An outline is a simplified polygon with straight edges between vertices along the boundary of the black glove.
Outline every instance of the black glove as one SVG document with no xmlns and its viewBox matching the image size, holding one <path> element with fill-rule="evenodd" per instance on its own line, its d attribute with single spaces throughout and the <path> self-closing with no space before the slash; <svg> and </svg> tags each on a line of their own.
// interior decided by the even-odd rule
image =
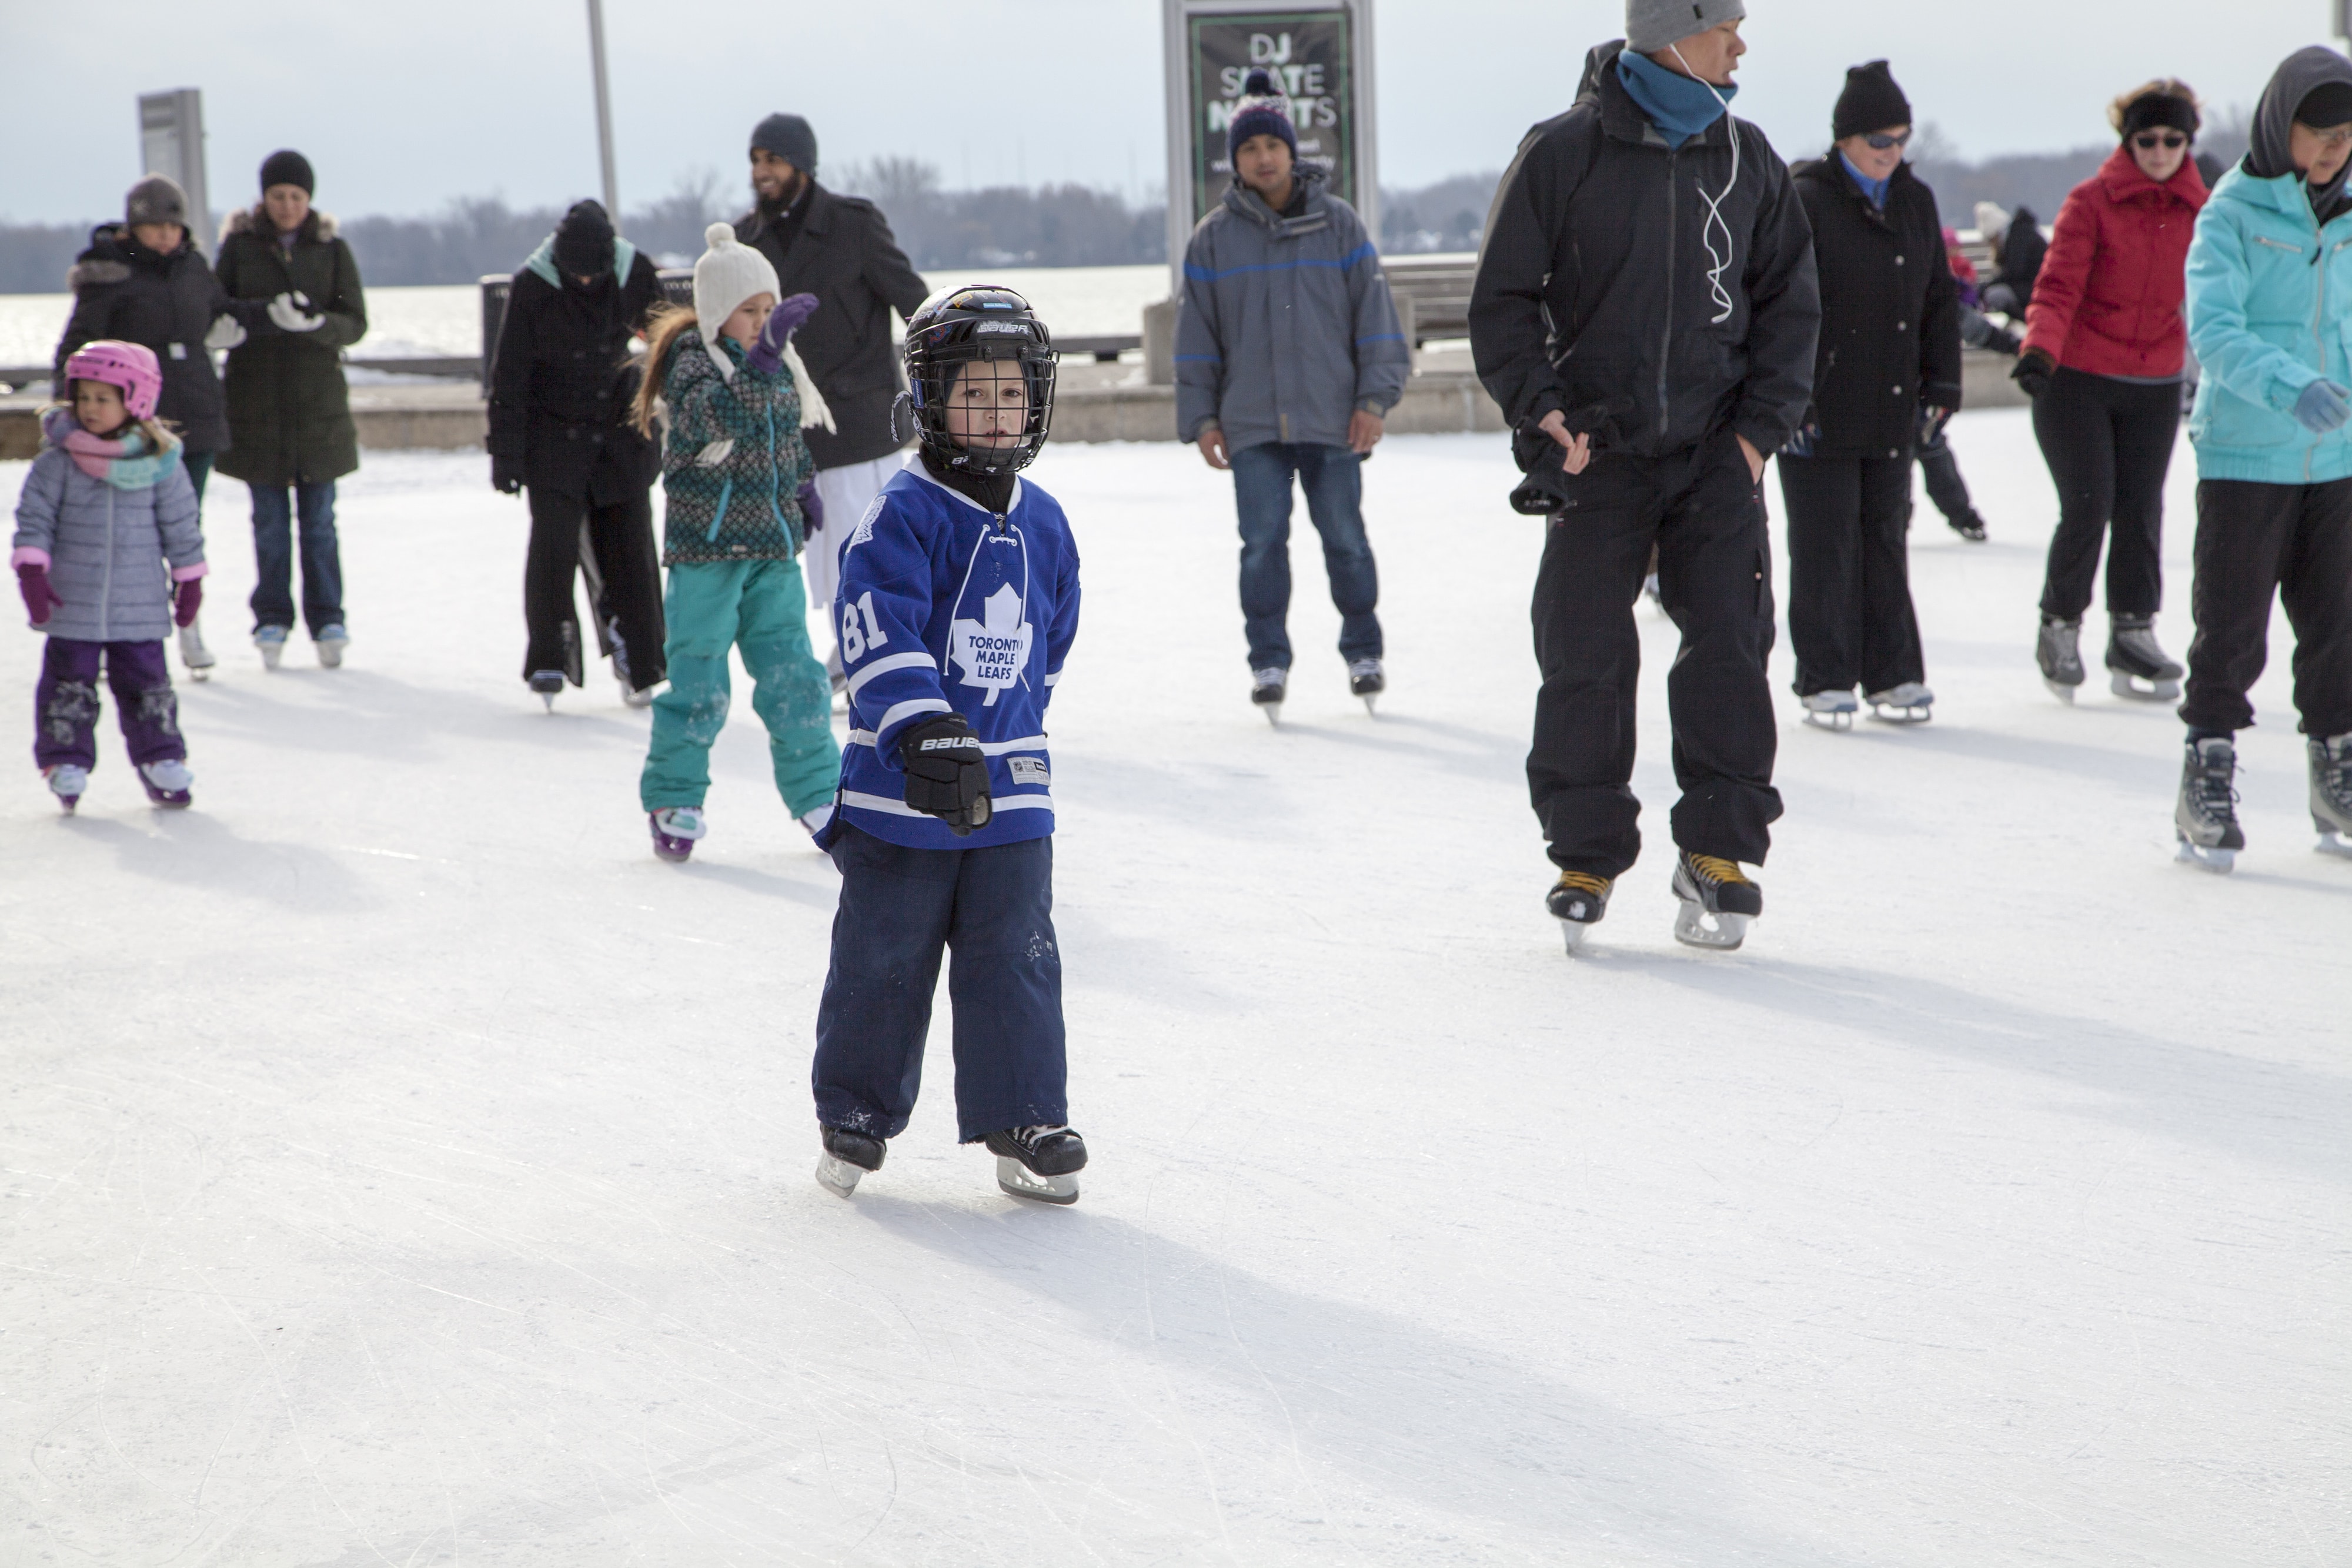
<svg viewBox="0 0 2352 1568">
<path fill-rule="evenodd" d="M 940 818 L 957 837 L 968 836 L 975 828 L 985 827 L 992 815 L 988 768 L 980 741 L 962 715 L 949 713 L 912 725 L 901 734 L 898 746 L 906 774 L 905 804 L 918 811 Z"/>
<path fill-rule="evenodd" d="M 1922 447 L 1931 447 L 1939 437 L 1954 413 L 1952 409 L 1930 402 L 1919 404 L 1917 422 L 1917 444 Z"/>
<path fill-rule="evenodd" d="M 2033 350 L 2022 353 L 2011 376 L 2027 394 L 2037 401 L 2051 389 L 2056 364 L 2044 350 Z"/>
<path fill-rule="evenodd" d="M 498 491 L 510 495 L 518 494 L 525 487 L 524 461 L 520 457 L 493 454 L 491 483 Z"/>
</svg>

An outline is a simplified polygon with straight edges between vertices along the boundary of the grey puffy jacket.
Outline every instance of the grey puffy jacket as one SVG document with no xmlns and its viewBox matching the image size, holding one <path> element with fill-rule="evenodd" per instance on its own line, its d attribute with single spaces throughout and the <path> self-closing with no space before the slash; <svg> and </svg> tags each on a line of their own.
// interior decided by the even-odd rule
<svg viewBox="0 0 2352 1568">
<path fill-rule="evenodd" d="M 48 580 L 64 602 L 38 630 L 48 635 L 89 642 L 160 642 L 173 633 L 171 578 L 202 576 L 204 552 L 197 502 L 184 465 L 174 465 L 160 484 L 135 489 L 121 489 L 83 472 L 66 451 L 52 445 L 37 455 L 19 496 L 12 564 L 36 550 L 48 557 Z"/>
<path fill-rule="evenodd" d="M 1281 217 L 1238 181 L 1196 228 L 1187 247 L 1175 344 L 1179 432 L 1189 442 L 1212 423 L 1222 426 L 1229 452 L 1268 442 L 1346 445 L 1350 414 L 1359 408 L 1383 415 L 1402 396 L 1411 360 L 1378 254 L 1353 208 L 1323 189 L 1321 171 L 1302 165 L 1303 211 Z"/>
</svg>

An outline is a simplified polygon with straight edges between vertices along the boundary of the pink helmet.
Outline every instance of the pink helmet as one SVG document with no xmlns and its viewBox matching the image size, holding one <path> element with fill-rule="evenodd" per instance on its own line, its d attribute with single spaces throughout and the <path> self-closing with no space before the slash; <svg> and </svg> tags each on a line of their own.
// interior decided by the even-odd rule
<svg viewBox="0 0 2352 1568">
<path fill-rule="evenodd" d="M 153 351 L 143 345 L 115 340 L 96 340 L 83 346 L 68 360 L 65 372 L 68 381 L 85 379 L 104 382 L 121 389 L 131 418 L 143 420 L 153 417 L 158 405 L 162 382 L 159 362 Z"/>
</svg>

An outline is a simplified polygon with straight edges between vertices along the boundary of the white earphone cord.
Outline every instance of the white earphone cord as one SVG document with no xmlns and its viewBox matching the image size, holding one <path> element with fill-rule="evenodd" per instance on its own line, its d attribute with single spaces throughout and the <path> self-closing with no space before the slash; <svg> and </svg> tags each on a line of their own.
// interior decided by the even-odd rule
<svg viewBox="0 0 2352 1568">
<path fill-rule="evenodd" d="M 1740 142 L 1736 124 L 1728 131 L 1732 153 L 1732 173 L 1723 191 L 1710 198 L 1701 184 L 1698 191 L 1709 212 L 1702 229 L 1702 242 L 1711 260 L 1708 279 L 1713 300 L 1720 308 L 1710 324 L 1721 324 L 1732 315 L 1736 303 L 1722 283 L 1722 275 L 1729 269 L 1736 254 L 1736 238 L 1720 212 L 1720 204 L 1735 189 L 1739 173 Z M 1730 118 L 1728 98 L 1689 67 L 1674 44 L 1667 47 L 1686 72 L 1707 88 L 1723 106 L 1727 120 Z M 1724 250 L 1717 250 L 1715 230 L 1722 230 Z"/>
</svg>

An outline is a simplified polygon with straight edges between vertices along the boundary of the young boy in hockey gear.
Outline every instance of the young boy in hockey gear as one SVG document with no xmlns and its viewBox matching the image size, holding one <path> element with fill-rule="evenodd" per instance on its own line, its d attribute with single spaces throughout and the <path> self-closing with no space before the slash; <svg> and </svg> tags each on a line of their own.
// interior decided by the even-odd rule
<svg viewBox="0 0 2352 1568">
<path fill-rule="evenodd" d="M 196 501 L 178 439 L 154 419 L 163 382 L 157 356 L 144 345 L 102 339 L 84 344 L 65 364 L 68 405 L 50 410 L 43 420 L 47 444 L 30 466 L 20 497 L 11 561 L 34 629 L 48 633 L 36 699 L 36 761 L 66 813 L 74 811 L 94 765 L 100 664 L 115 696 L 129 756 L 152 802 L 169 809 L 188 807 L 192 782 L 163 647 L 173 626 L 187 627 L 197 614 L 205 564 Z"/>
<path fill-rule="evenodd" d="M 2227 872 L 2245 841 L 2235 814 L 2233 733 L 2254 719 L 2247 694 L 2263 668 L 2273 593 L 2282 598 L 2296 639 L 2294 698 L 2307 741 L 2310 810 L 2323 852 L 2352 855 L 2352 364 L 2346 349 L 2352 324 L 2352 62 L 2329 48 L 2301 49 L 2280 66 L 2257 105 L 2247 158 L 2221 177 L 2199 216 L 2187 263 L 2187 316 L 2190 342 L 2203 372 L 2189 426 L 2199 470 L 2192 607 L 2196 627 L 2180 716 L 2189 728 L 2175 825 L 2181 860 Z"/>
<path fill-rule="evenodd" d="M 764 256 L 738 243 L 729 225 L 712 224 L 695 269 L 693 310 L 656 313 L 637 396 L 635 427 L 650 434 L 657 403 L 667 411 L 662 476 L 667 497 L 663 563 L 670 569 L 665 603 L 667 689 L 656 697 L 640 794 L 658 857 L 682 862 L 707 831 L 702 807 L 709 781 L 709 751 L 727 716 L 730 702 L 730 649 L 739 649 L 755 685 L 753 707 L 769 731 L 774 779 L 789 810 L 814 835 L 830 817 L 840 767 L 830 724 L 830 687 L 808 640 L 799 556 L 811 466 L 802 425 L 824 423 L 826 408 L 788 342 L 791 333 L 817 307 L 814 296 L 798 295 L 778 305 L 776 274 Z"/>
<path fill-rule="evenodd" d="M 1016 476 L 1045 440 L 1055 372 L 1048 332 L 1016 292 L 983 285 L 935 293 L 909 321 L 905 356 L 919 458 L 893 477 L 847 539 L 834 610 L 847 676 L 852 722 L 836 816 L 819 836 L 843 874 L 812 1077 L 823 1145 L 818 1181 L 846 1197 L 911 1116 L 941 951 L 949 950 L 959 1139 L 989 1145 L 1006 1193 L 1063 1204 L 1076 1200 L 1087 1150 L 1067 1122 L 1060 959 L 1051 918 L 1053 804 L 1043 716 L 1077 626 L 1080 568 L 1066 520 L 1052 497 Z"/>
</svg>

